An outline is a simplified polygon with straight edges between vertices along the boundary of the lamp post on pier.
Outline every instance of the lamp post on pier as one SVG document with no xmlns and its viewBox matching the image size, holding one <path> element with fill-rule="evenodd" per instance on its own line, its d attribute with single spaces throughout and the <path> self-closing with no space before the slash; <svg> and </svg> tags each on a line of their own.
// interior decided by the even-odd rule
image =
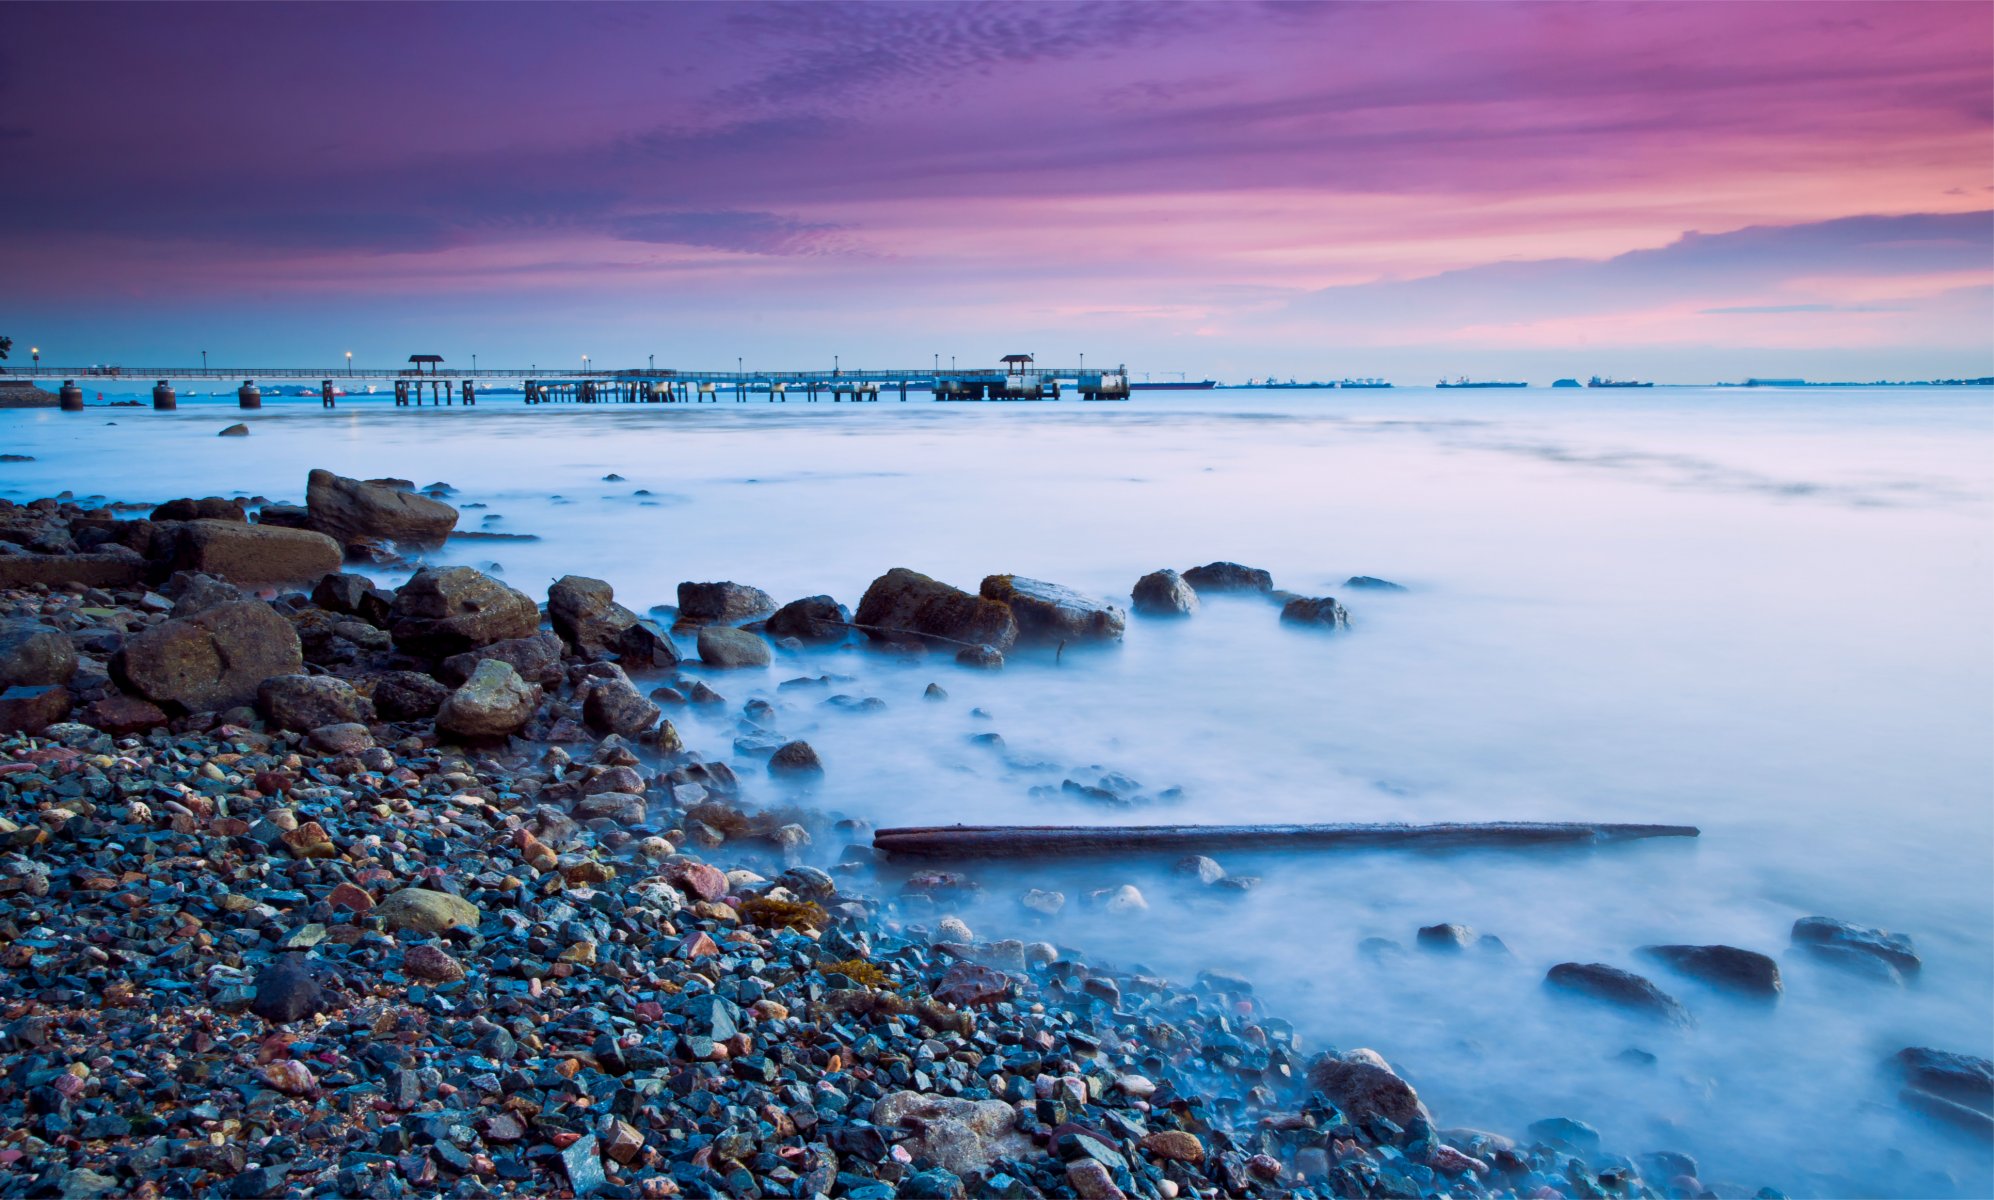
<svg viewBox="0 0 1994 1200">
<path fill-rule="evenodd" d="M 31 353 L 33 360 L 34 366 L 38 372 L 39 360 L 39 351 L 38 347 L 31 347 Z"/>
<path fill-rule="evenodd" d="M 353 375 L 352 357 L 354 356 L 350 350 L 345 353 L 346 364 L 348 368 L 349 377 Z"/>
<path fill-rule="evenodd" d="M 208 367 L 208 353 L 205 349 L 201 351 L 203 369 L 204 373 Z"/>
</svg>

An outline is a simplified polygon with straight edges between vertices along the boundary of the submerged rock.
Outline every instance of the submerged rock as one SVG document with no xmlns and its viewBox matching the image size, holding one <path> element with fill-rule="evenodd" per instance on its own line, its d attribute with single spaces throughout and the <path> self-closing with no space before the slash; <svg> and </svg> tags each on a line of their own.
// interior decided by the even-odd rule
<svg viewBox="0 0 1994 1200">
<path fill-rule="evenodd" d="M 1348 628 L 1348 612 L 1332 597 L 1297 597 L 1287 601 L 1282 608 L 1280 619 L 1283 623 L 1341 629 Z"/>
<path fill-rule="evenodd" d="M 1916 973 L 1921 967 L 1921 960 L 1915 952 L 1910 936 L 1878 929 L 1863 927 L 1825 916 L 1811 916 L 1797 920 L 1792 929 L 1792 943 L 1810 948 L 1850 951 L 1879 960 L 1906 974 Z M 1824 957 L 1834 960 L 1837 956 L 1831 954 Z"/>
<path fill-rule="evenodd" d="M 963 647 L 954 654 L 954 662 L 967 667 L 983 670 L 1001 670 L 1005 664 L 1004 654 L 993 645 L 984 644 Z"/>
<path fill-rule="evenodd" d="M 823 774 L 823 765 L 817 752 L 806 741 L 794 740 L 783 744 L 772 753 L 768 767 L 771 775 L 806 776 L 815 776 Z"/>
<path fill-rule="evenodd" d="M 1347 588 L 1403 592 L 1408 590 L 1405 586 L 1379 578 L 1359 575 L 1348 578 L 1342 585 Z"/>
<path fill-rule="evenodd" d="M 1891 1061 L 1912 1087 L 1985 1112 L 1994 1111 L 1994 1064 L 1985 1058 L 1922 1047 L 1909 1047 L 1898 1052 Z"/>
<path fill-rule="evenodd" d="M 1466 949 L 1475 939 L 1475 931 L 1467 926 L 1454 923 L 1444 923 L 1419 928 L 1416 937 L 1417 944 L 1423 949 L 1448 953 L 1458 953 Z"/>
<path fill-rule="evenodd" d="M 983 598 L 1006 604 L 1014 615 L 1020 641 L 1044 643 L 1121 640 L 1127 619 L 1121 609 L 1063 586 L 1022 576 L 1001 574 L 985 577 L 979 590 Z"/>
<path fill-rule="evenodd" d="M 848 635 L 851 613 L 829 596 L 819 595 L 793 601 L 783 606 L 767 619 L 766 630 L 771 637 L 794 637 L 808 643 L 822 643 L 840 641 Z"/>
<path fill-rule="evenodd" d="M 769 643 L 758 634 L 723 625 L 708 625 L 700 629 L 697 638 L 697 648 L 701 662 L 711 667 L 724 668 L 766 668 L 772 663 L 772 653 Z"/>
<path fill-rule="evenodd" d="M 1199 609 L 1197 590 L 1174 570 L 1162 569 L 1141 577 L 1133 587 L 1131 596 L 1132 608 L 1139 614 L 1151 616 L 1187 616 Z"/>
<path fill-rule="evenodd" d="M 775 602 L 766 592 L 748 585 L 728 582 L 681 582 L 677 589 L 679 603 L 678 624 L 693 625 L 715 623 L 732 624 L 767 615 L 775 611 Z"/>
<path fill-rule="evenodd" d="M 1273 591 L 1273 580 L 1270 572 L 1227 561 L 1220 561 L 1185 570 L 1181 578 L 1199 593 L 1269 592 Z"/>
<path fill-rule="evenodd" d="M 1641 1015 L 1684 1026 L 1692 1023 L 1689 1013 L 1680 1003 L 1642 976 L 1600 963 L 1583 964 L 1568 962 L 1556 965 L 1547 973 L 1546 982 L 1550 985 L 1607 1002 Z"/>
<path fill-rule="evenodd" d="M 906 568 L 895 568 L 873 581 L 862 597 L 854 619 L 870 640 L 891 643 L 934 639 L 958 644 L 985 645 L 1000 653 L 1008 650 L 1018 641 L 1018 622 L 1009 605 L 968 593 Z"/>
<path fill-rule="evenodd" d="M 1728 989 L 1766 998 L 1776 997 L 1784 990 L 1778 964 L 1766 955 L 1723 945 L 1654 945 L 1644 947 L 1638 952 L 1663 962 L 1682 973 Z"/>
</svg>

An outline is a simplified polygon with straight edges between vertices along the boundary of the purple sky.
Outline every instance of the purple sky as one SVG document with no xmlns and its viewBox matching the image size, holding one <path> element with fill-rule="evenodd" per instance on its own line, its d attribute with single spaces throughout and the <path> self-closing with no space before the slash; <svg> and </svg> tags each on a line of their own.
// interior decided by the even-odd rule
<svg viewBox="0 0 1994 1200">
<path fill-rule="evenodd" d="M 1781 373 L 1837 378 L 1994 372 L 1994 5 L 1967 4 L 1492 4 L 207 5 L 11 4 L 1 47 L 0 329 L 54 361 L 289 363 L 398 360 L 417 349 L 483 365 L 570 362 L 788 366 L 992 360 L 1010 350 L 1238 379 L 1250 375 L 1631 375 L 1680 381 Z"/>
</svg>

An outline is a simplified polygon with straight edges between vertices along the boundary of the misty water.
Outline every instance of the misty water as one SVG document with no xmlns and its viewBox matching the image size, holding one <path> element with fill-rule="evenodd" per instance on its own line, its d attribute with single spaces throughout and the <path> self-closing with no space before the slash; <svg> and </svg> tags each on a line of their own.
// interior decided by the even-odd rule
<svg viewBox="0 0 1994 1200">
<path fill-rule="evenodd" d="M 1183 980 L 1206 968 L 1240 974 L 1315 1047 L 1375 1048 L 1416 1085 L 1442 1125 L 1517 1134 L 1543 1116 L 1583 1118 L 1624 1154 L 1671 1148 L 1699 1158 L 1706 1181 L 1814 1195 L 1989 1195 L 1986 1147 L 1902 1110 L 1881 1062 L 1904 1046 L 1994 1052 L 1994 480 L 1994 399 L 1983 389 L 1448 393 L 1406 391 L 1152 394 L 1121 405 L 747 404 L 530 408 L 498 396 L 473 409 L 397 410 L 380 401 L 271 401 L 260 414 L 183 397 L 181 411 L 0 412 L 3 449 L 36 460 L 0 466 L 0 495 L 19 500 L 67 489 L 124 501 L 239 493 L 300 502 L 307 468 L 451 483 L 466 528 L 538 535 L 540 541 L 456 541 L 437 559 L 486 566 L 537 598 L 562 573 L 602 576 L 634 610 L 672 601 L 679 580 L 739 579 L 785 599 L 825 592 L 849 605 L 886 568 L 908 566 L 969 589 L 994 571 L 1049 579 L 1123 603 L 1141 573 L 1226 558 L 1272 570 L 1279 588 L 1344 600 L 1352 629 L 1333 636 L 1282 627 L 1264 600 L 1217 597 L 1186 622 L 1132 619 L 1119 648 L 1015 658 L 999 675 L 848 649 L 780 654 L 771 672 L 710 676 L 728 708 L 671 713 L 692 749 L 732 758 L 740 702 L 764 695 L 828 763 L 818 802 L 877 824 L 1565 819 L 1691 823 L 1703 836 L 1593 849 L 1220 857 L 1260 886 L 1226 902 L 1170 879 L 1166 862 L 1090 862 L 991 868 L 966 919 L 979 935 L 1041 937 Z M 1912 936 L 1925 969 L 1901 988 L 1833 970 L 1787 945 L 1792 921 L 1816 913 Z M 1560 961 L 1605 962 L 1646 973 L 1693 1010 L 1695 1028 L 1677 1033 L 1550 993 L 1542 977 Z M 1778 957 L 1787 992 L 1769 1007 L 1729 998 L 1635 954 L 1653 942 L 1730 943 Z M 1094 767 L 1130 775 L 1155 802 L 1107 811 L 1059 791 Z M 1421 953 L 1415 928 L 1448 920 L 1500 937 L 1511 955 Z M 1086 891 L 1126 881 L 1145 891 L 1149 912 L 1111 918 L 1079 902 Z M 830 673 L 838 693 L 884 700 L 883 712 L 846 712 L 780 680 Z M 1015 897 L 1035 885 L 1075 898 L 1050 926 L 1028 922 Z M 1341 590 L 1355 573 L 1404 583 L 1403 595 Z M 1408 948 L 1379 960 L 1357 948 L 1376 936 Z M 214 436 L 241 414 L 248 439 Z"/>
</svg>

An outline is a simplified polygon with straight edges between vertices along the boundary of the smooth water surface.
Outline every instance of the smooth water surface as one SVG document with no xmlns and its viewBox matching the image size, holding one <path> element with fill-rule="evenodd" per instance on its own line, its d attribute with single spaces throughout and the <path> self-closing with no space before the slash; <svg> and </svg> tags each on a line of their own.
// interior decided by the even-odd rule
<svg viewBox="0 0 1994 1200">
<path fill-rule="evenodd" d="M 1280 588 L 1344 600 L 1353 629 L 1335 637 L 1283 628 L 1264 601 L 1214 597 L 1188 622 L 1134 619 L 1120 648 L 1018 659 L 995 676 L 846 649 L 779 656 L 774 672 L 710 680 L 733 703 L 723 714 L 675 716 L 694 749 L 730 756 L 740 701 L 766 694 L 829 764 L 821 802 L 881 824 L 1560 819 L 1691 822 L 1703 837 L 1590 850 L 1334 853 L 1225 861 L 1262 884 L 1228 903 L 1184 888 L 1160 864 L 1100 862 L 991 870 L 970 922 L 985 936 L 1041 936 L 1185 979 L 1203 968 L 1241 973 L 1316 1046 L 1374 1047 L 1414 1081 L 1441 1123 L 1515 1134 L 1546 1115 L 1581 1117 L 1623 1153 L 1676 1149 L 1698 1157 L 1706 1180 L 1813 1195 L 1994 1195 L 1985 1147 L 1905 1114 L 1879 1064 L 1903 1045 L 1994 1052 L 1994 557 L 1994 400 L 1985 389 L 1842 389 L 1152 394 L 1127 404 L 548 406 L 493 396 L 475 409 L 397 410 L 379 400 L 273 402 L 259 414 L 184 399 L 181 411 L 0 412 L 3 449 L 38 461 L 0 466 L 0 495 L 22 500 L 66 489 L 127 501 L 234 492 L 300 502 L 307 468 L 453 484 L 465 528 L 535 534 L 541 541 L 454 542 L 440 559 L 486 565 L 537 598 L 562 573 L 602 576 L 634 610 L 672 601 L 679 580 L 740 579 L 786 599 L 825 592 L 850 605 L 884 569 L 906 565 L 969 588 L 994 571 L 1042 577 L 1121 601 L 1142 572 L 1227 558 L 1271 569 Z M 1905 988 L 1823 968 L 1786 944 L 1793 919 L 1817 913 L 1911 934 L 1926 966 Z M 1672 1033 L 1546 992 L 1544 970 L 1565 960 L 1606 962 L 1647 973 L 1695 1012 L 1696 1028 Z M 1788 989 L 1770 1008 L 1730 1000 L 1635 954 L 1651 942 L 1727 942 L 1779 957 Z M 1182 797 L 1105 812 L 1058 790 L 1097 766 Z M 1502 938 L 1512 955 L 1434 956 L 1412 948 L 1416 927 L 1458 920 Z M 827 672 L 840 693 L 884 699 L 885 712 L 851 714 L 777 681 Z M 1057 887 L 1075 900 L 1048 931 L 1031 929 L 1014 899 L 1027 886 Z M 1087 891 L 1125 881 L 1144 889 L 1148 913 L 1110 918 L 1080 902 Z M 1404 595 L 1340 590 L 1353 573 L 1403 582 Z M 1356 949 L 1370 936 L 1404 943 L 1407 955 L 1379 960 Z M 1632 1045 L 1658 1057 L 1649 1068 L 1619 1058 Z M 242 416 L 249 438 L 214 436 Z"/>
</svg>

